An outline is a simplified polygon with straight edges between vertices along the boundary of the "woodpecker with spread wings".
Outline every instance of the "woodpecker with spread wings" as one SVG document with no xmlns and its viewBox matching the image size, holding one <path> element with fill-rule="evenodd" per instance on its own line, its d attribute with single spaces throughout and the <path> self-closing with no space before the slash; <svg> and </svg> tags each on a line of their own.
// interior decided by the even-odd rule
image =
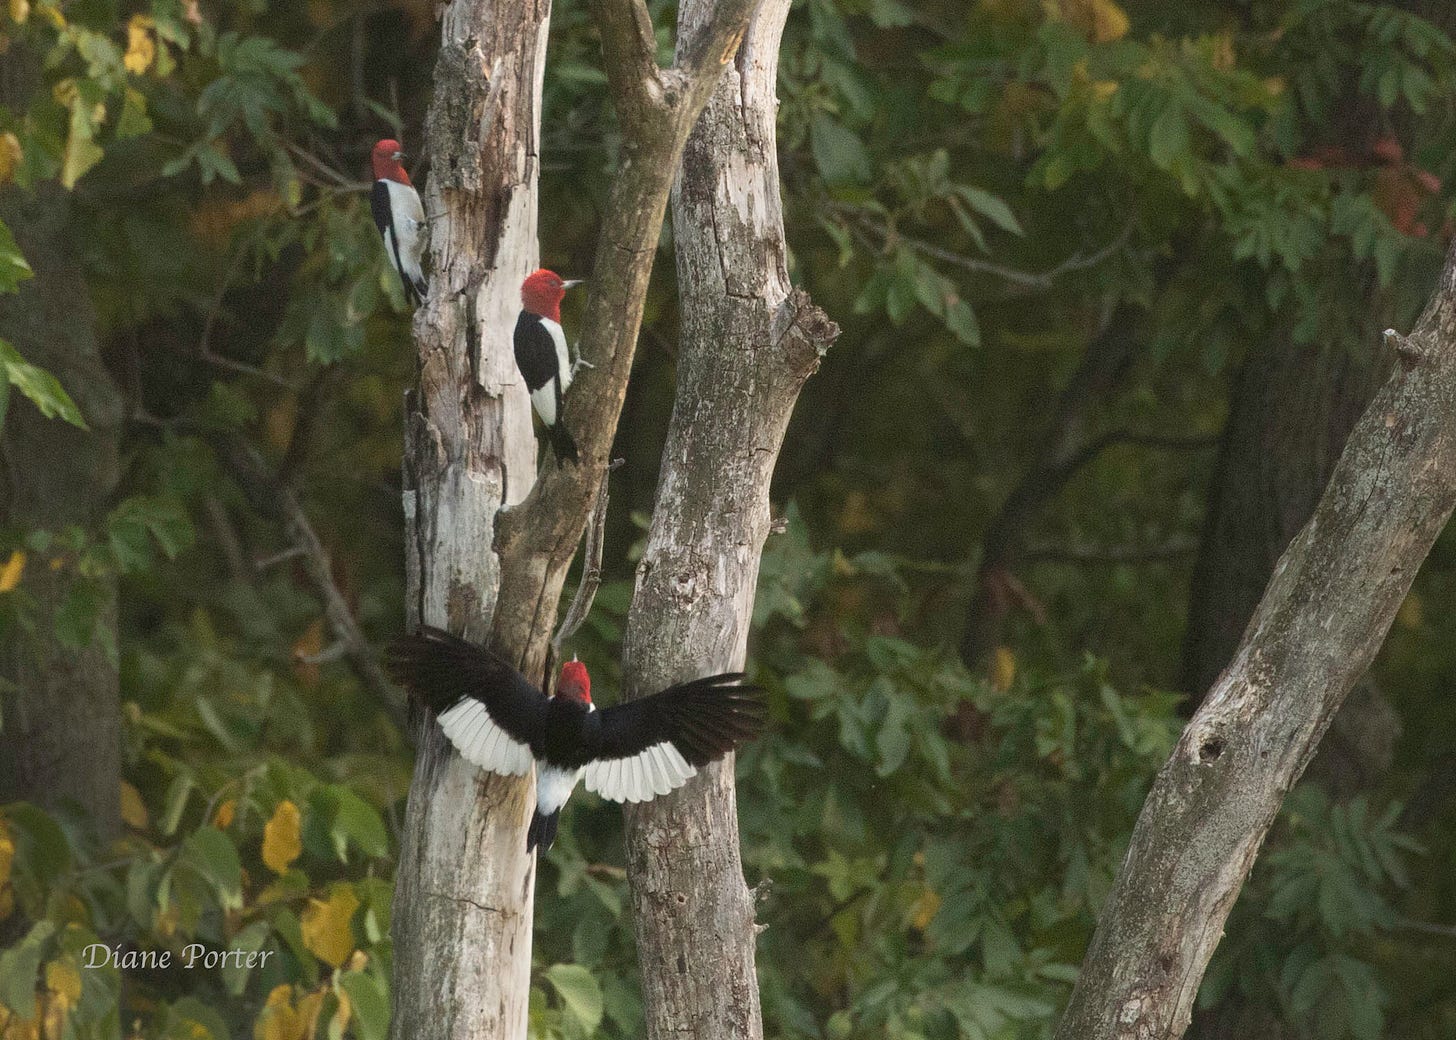
<svg viewBox="0 0 1456 1040">
<path fill-rule="evenodd" d="M 393 643 L 386 661 L 393 676 L 436 715 L 445 734 L 465 759 L 490 772 L 519 777 L 536 765 L 537 805 L 527 836 L 527 849 L 549 849 L 555 837 L 560 811 L 579 781 L 606 799 L 621 802 L 644 802 L 680 787 L 701 768 L 759 734 L 766 716 L 759 686 L 743 683 L 743 673 L 722 673 L 678 684 L 650 696 L 597 710 L 590 696 L 590 679 L 585 666 L 574 659 L 564 664 L 553 695 L 547 695 L 490 650 L 433 627 Z"/>
</svg>

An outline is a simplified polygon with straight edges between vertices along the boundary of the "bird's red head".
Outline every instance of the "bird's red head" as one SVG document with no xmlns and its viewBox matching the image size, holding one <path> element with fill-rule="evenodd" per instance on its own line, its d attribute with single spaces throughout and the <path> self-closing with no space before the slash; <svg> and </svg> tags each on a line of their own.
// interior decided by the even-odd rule
<svg viewBox="0 0 1456 1040">
<path fill-rule="evenodd" d="M 523 307 L 530 312 L 560 323 L 560 305 L 566 290 L 579 283 L 575 280 L 564 280 L 554 272 L 543 268 L 532 273 L 522 282 L 521 293 Z"/>
<path fill-rule="evenodd" d="M 398 141 L 391 139 L 383 139 L 376 143 L 371 154 L 373 172 L 376 180 L 383 179 L 392 180 L 405 185 L 411 185 L 410 179 L 400 161 L 404 154 Z"/>
<path fill-rule="evenodd" d="M 590 679 L 585 665 L 574 659 L 563 664 L 556 690 L 556 696 L 568 698 L 586 704 L 591 704 L 590 689 Z"/>
</svg>

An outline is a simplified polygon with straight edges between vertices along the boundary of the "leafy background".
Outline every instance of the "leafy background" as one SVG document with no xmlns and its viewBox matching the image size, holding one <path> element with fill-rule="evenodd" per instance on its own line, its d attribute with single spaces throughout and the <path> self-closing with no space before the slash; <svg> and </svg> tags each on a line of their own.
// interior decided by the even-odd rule
<svg viewBox="0 0 1456 1040">
<path fill-rule="evenodd" d="M 767 926 L 758 950 L 769 1036 L 1005 1039 L 1050 1036 L 1146 789 L 1190 707 L 1179 666 L 1194 558 L 1237 373 L 1259 342 L 1364 356 L 1380 348 L 1370 328 L 1408 327 L 1431 287 L 1448 239 L 1456 145 L 1456 43 L 1411 6 L 1327 0 L 1232 0 L 1192 6 L 1106 0 L 800 0 L 784 40 L 780 143 L 794 276 L 845 329 L 795 416 L 773 493 L 786 530 L 769 541 L 756 610 L 751 669 L 771 692 L 773 731 L 738 760 L 745 868 Z M 228 446 L 246 445 L 297 495 L 325 547 L 339 591 L 373 643 L 399 633 L 403 580 L 398 478 L 402 391 L 414 378 L 405 304 L 367 216 L 366 151 L 383 134 L 418 144 L 433 61 L 433 6 L 420 0 L 10 1 L 0 16 L 0 199 L 64 199 L 66 238 L 90 290 L 102 355 L 121 396 L 118 490 L 95 522 L 0 525 L 0 642 L 29 654 L 48 644 L 99 649 L 121 675 L 122 835 L 103 839 L 81 812 L 14 801 L 0 811 L 0 1038 L 384 1038 L 388 1026 L 392 871 L 410 771 L 410 747 L 366 678 L 336 653 L 318 593 L 280 522 L 240 476 Z M 1200 1036 L 1254 1007 L 1263 1016 L 1237 1036 L 1438 1038 L 1456 1031 L 1456 814 L 1408 811 L 1448 772 L 1454 547 L 1438 544 L 1374 672 L 1405 727 L 1389 767 L 1350 792 L 1311 781 L 1295 791 L 1239 905 L 1201 995 Z M 539 1038 L 637 1037 L 642 1024 L 617 810 L 579 793 L 539 879 L 531 1031 Z M 570 275 L 585 273 L 618 142 L 584 5 L 568 0 L 554 10 L 544 111 L 543 259 Z M 671 262 L 659 263 L 617 451 L 605 586 L 578 649 L 608 691 L 671 398 L 676 316 Z M 1041 464 L 1052 407 L 1090 349 L 1112 338 L 1123 345 L 1120 384 L 1093 402 L 1093 438 L 1016 524 L 1019 552 L 986 570 L 998 518 Z M 0 421 L 33 407 L 55 424 L 96 425 L 81 387 L 27 360 L 0 323 Z M 25 251 L 0 223 L 0 293 L 35 291 Z M 172 967 L 84 968 L 84 948 L 98 942 L 136 954 L 172 953 Z M 268 953 L 261 966 L 178 969 L 186 949 Z M 992 601 L 998 622 L 989 645 L 959 653 L 969 620 Z M 66 594 L 52 613 L 37 590 L 59 574 Z"/>
</svg>

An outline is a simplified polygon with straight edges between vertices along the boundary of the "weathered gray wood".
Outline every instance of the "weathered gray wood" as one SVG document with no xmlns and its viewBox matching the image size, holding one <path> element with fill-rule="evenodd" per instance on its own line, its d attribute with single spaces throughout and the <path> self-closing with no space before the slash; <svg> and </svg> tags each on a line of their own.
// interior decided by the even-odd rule
<svg viewBox="0 0 1456 1040">
<path fill-rule="evenodd" d="M 706 6 L 701 28 L 670 69 L 657 66 L 655 38 L 644 0 L 590 0 L 590 12 L 601 34 L 605 69 L 623 133 L 620 168 L 609 192 L 580 337 L 580 354 L 595 366 L 576 377 L 563 415 L 580 451 L 580 465 L 548 466 L 524 502 L 501 513 L 495 528 L 501 568 L 500 602 L 493 622 L 492 643 L 529 675 L 544 669 L 566 571 L 575 553 L 605 471 L 630 372 L 649 278 L 673 177 L 689 133 L 744 32 L 758 0 L 718 0 Z"/>
<path fill-rule="evenodd" d="M 665 448 L 655 509 L 625 636 L 624 687 L 629 696 L 644 694 L 681 680 L 743 666 L 761 551 L 770 526 L 769 484 L 794 402 L 838 330 L 788 279 L 775 142 L 777 53 L 790 0 L 765 0 L 755 15 L 732 67 L 725 71 L 688 142 L 671 202 L 683 320 L 675 405 Z M 627 847 L 649 1038 L 761 1038 L 763 1034 L 756 974 L 754 900 L 742 876 L 731 758 L 691 781 L 680 793 L 627 809 Z M 678 51 L 690 49 L 712 4 L 707 0 L 684 0 Z"/>
<path fill-rule="evenodd" d="M 1062 1040 L 1177 1038 L 1187 1029 L 1194 998 L 1234 901 L 1287 791 L 1300 776 L 1341 703 L 1373 659 L 1419 567 L 1456 504 L 1456 257 L 1453 252 L 1411 339 L 1392 337 L 1400 362 L 1355 427 L 1315 514 L 1284 553 L 1230 667 L 1220 675 L 1152 786 L 1057 1035 Z"/>
<path fill-rule="evenodd" d="M 623 135 L 622 164 L 610 194 L 580 342 L 582 356 L 595 364 L 576 379 L 564 414 L 582 454 L 581 464 L 560 469 L 550 462 L 537 483 L 529 405 L 514 363 L 510 340 L 522 279 L 536 264 L 536 188 L 540 98 L 549 7 L 546 1 L 454 0 L 444 8 L 443 38 L 428 129 L 431 290 L 415 322 L 422 384 L 408 411 L 404 507 L 410 616 L 490 643 L 529 676 L 543 676 L 562 583 L 594 501 L 621 408 L 671 177 L 688 133 L 745 26 L 755 0 L 719 0 L 698 48 L 672 69 L 658 69 L 650 20 L 642 0 L 592 0 Z M 450 752 L 432 722 L 422 727 L 399 867 L 394 914 L 394 1040 L 491 1037 L 515 1040 L 526 1031 L 534 867 L 523 846 L 532 783 L 481 774 Z"/>
<path fill-rule="evenodd" d="M 487 635 L 499 585 L 499 567 L 491 549 L 494 517 L 501 504 L 524 498 L 535 475 L 535 443 L 525 388 L 515 367 L 511 340 L 522 278 L 538 265 L 537 196 L 540 110 L 550 0 L 453 0 L 442 9 L 442 41 L 427 132 L 428 184 L 423 196 L 430 227 L 431 292 L 414 323 L 421 383 L 408 402 L 404 486 L 409 624 L 430 623 L 480 640 Z M 393 912 L 395 1040 L 515 1040 L 526 1035 L 535 859 L 526 855 L 524 834 L 532 791 L 530 778 L 503 778 L 479 771 L 452 752 L 432 718 L 416 728 L 418 753 L 405 822 Z"/>
</svg>

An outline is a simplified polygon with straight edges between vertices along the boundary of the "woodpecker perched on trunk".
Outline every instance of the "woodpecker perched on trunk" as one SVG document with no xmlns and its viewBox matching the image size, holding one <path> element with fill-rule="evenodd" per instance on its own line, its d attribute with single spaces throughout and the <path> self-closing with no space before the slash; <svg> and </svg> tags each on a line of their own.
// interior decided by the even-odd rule
<svg viewBox="0 0 1456 1040">
<path fill-rule="evenodd" d="M 580 280 L 565 280 L 550 270 L 541 269 L 528 276 L 521 286 L 522 307 L 514 333 L 514 352 L 518 367 L 526 382 L 534 409 L 547 429 L 558 463 L 576 462 L 578 458 L 576 445 L 562 422 L 564 396 L 578 368 L 587 365 L 582 360 L 572 362 L 565 335 L 560 323 L 560 305 L 566 289 L 578 284 Z"/>
<path fill-rule="evenodd" d="M 527 849 L 549 849 L 556 834 L 559 813 L 578 781 L 607 800 L 644 802 L 681 786 L 703 766 L 761 732 L 765 711 L 759 687 L 742 683 L 743 673 L 723 673 L 675 685 L 653 695 L 597 711 L 590 698 L 590 679 L 584 665 L 575 660 L 563 664 L 554 695 L 548 696 L 491 651 L 438 629 L 428 627 L 391 645 L 387 661 L 392 676 L 435 713 L 443 731 L 464 758 L 481 768 L 503 775 L 522 776 L 536 763 L 536 809 L 527 834 Z"/>
<path fill-rule="evenodd" d="M 372 162 L 375 181 L 371 197 L 371 208 L 374 220 L 383 238 L 389 262 L 400 276 L 407 300 L 417 306 L 427 293 L 427 283 L 421 271 L 421 259 L 425 241 L 425 217 L 420 198 L 400 161 L 403 157 L 399 142 L 386 138 L 375 145 L 372 152 Z"/>
</svg>

